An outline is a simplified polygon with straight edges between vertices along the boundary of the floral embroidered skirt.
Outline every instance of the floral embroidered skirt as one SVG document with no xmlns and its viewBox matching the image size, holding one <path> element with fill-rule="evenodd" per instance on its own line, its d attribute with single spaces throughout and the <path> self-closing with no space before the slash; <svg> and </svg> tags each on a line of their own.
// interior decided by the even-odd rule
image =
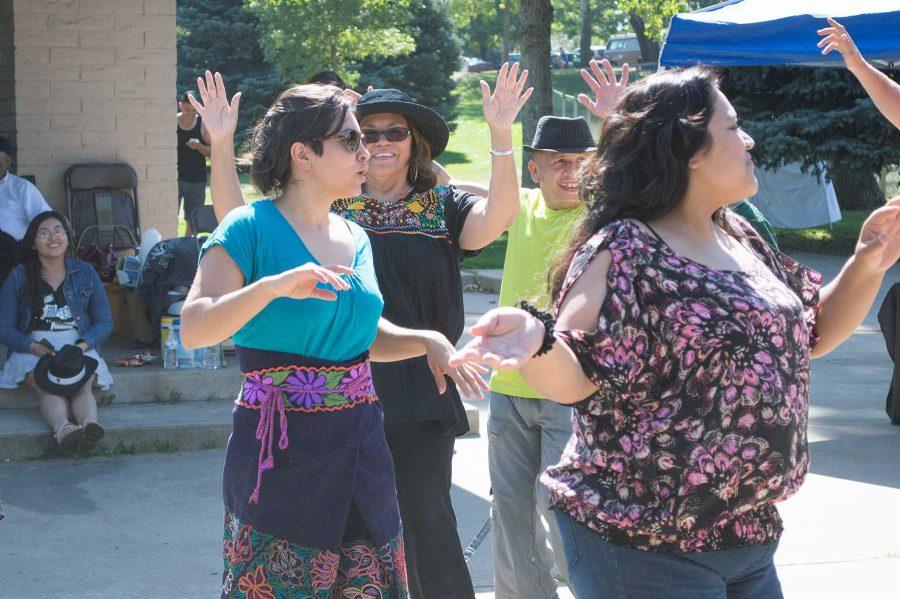
<svg viewBox="0 0 900 599">
<path fill-rule="evenodd" d="M 408 595 L 402 535 L 392 461 L 383 432 L 383 412 L 375 394 L 367 355 L 349 362 L 320 362 L 299 356 L 238 347 L 238 357 L 246 379 L 233 413 L 233 431 L 228 443 L 223 480 L 225 510 L 223 598 L 270 599 L 304 598 L 321 599 L 407 599 Z"/>
</svg>

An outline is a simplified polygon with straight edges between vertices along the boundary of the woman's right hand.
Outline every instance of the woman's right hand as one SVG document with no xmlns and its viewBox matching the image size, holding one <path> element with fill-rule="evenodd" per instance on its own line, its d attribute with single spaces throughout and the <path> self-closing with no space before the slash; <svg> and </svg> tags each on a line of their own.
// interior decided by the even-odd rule
<svg viewBox="0 0 900 599">
<path fill-rule="evenodd" d="M 272 299 L 283 297 L 295 299 L 318 299 L 328 301 L 334 301 L 337 297 L 334 292 L 317 287 L 318 283 L 329 284 L 338 291 L 345 291 L 350 288 L 348 283 L 339 275 L 349 275 L 355 272 L 352 268 L 340 265 L 322 266 L 311 263 L 306 264 L 276 275 L 266 277 L 260 281 L 267 292 L 271 294 Z"/>
<path fill-rule="evenodd" d="M 33 342 L 29 347 L 28 351 L 32 354 L 39 357 L 46 355 L 55 355 L 55 351 L 43 343 Z"/>
<path fill-rule="evenodd" d="M 474 338 L 450 358 L 450 366 L 457 366 L 464 363 L 480 363 L 498 369 L 517 369 L 529 361 L 540 348 L 543 342 L 545 332 L 544 323 L 521 309 L 506 307 L 491 309 L 477 321 L 470 331 Z"/>
<path fill-rule="evenodd" d="M 188 99 L 197 111 L 205 126 L 212 144 L 224 141 L 232 141 L 237 126 L 238 114 L 241 92 L 236 93 L 229 103 L 221 74 L 217 72 L 213 75 L 208 69 L 205 74 L 205 79 L 198 77 L 197 81 L 201 104 L 192 94 L 188 94 Z"/>
<path fill-rule="evenodd" d="M 621 79 L 617 81 L 612 65 L 606 58 L 599 61 L 592 59 L 589 63 L 590 71 L 582 68 L 581 76 L 595 96 L 593 100 L 588 95 L 583 93 L 578 95 L 579 102 L 584 106 L 595 116 L 602 119 L 606 118 L 624 94 L 628 83 L 629 75 L 629 67 L 627 63 L 622 66 L 621 73 Z"/>
<path fill-rule="evenodd" d="M 816 46 L 823 48 L 822 54 L 825 55 L 836 49 L 842 56 L 846 65 L 851 71 L 863 65 L 865 61 L 845 27 L 834 19 L 829 17 L 827 21 L 831 27 L 820 29 L 817 33 L 823 37 Z"/>
</svg>

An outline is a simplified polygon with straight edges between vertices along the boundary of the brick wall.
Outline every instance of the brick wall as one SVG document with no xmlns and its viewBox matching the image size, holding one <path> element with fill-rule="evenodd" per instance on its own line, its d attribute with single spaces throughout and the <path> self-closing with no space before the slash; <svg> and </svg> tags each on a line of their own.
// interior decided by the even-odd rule
<svg viewBox="0 0 900 599">
<path fill-rule="evenodd" d="M 12 10 L 12 0 L 0 0 L 0 136 L 7 137 L 15 145 L 15 103 L 14 80 L 14 56 Z"/>
<path fill-rule="evenodd" d="M 142 229 L 155 227 L 166 237 L 175 235 L 177 186 L 175 117 L 176 107 L 176 0 L 13 0 L 15 59 L 16 119 L 19 173 L 34 175 L 39 188 L 53 207 L 65 208 L 63 174 L 71 164 L 87 162 L 126 162 L 137 171 Z"/>
</svg>

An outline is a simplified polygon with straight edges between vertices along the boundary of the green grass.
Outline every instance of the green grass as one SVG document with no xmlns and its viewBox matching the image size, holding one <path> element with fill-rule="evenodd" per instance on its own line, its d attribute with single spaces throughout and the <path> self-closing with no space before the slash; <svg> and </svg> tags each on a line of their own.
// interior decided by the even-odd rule
<svg viewBox="0 0 900 599">
<path fill-rule="evenodd" d="M 863 210 L 858 211 L 843 211 L 841 220 L 829 226 L 801 229 L 776 229 L 776 234 L 780 249 L 784 251 L 802 251 L 849 256 L 854 251 L 861 227 L 870 212 Z"/>
<path fill-rule="evenodd" d="M 504 261 L 507 245 L 507 233 L 503 233 L 501 237 L 481 250 L 481 252 L 476 256 L 466 259 L 462 263 L 461 268 L 465 270 L 486 269 L 502 269 Z"/>
</svg>

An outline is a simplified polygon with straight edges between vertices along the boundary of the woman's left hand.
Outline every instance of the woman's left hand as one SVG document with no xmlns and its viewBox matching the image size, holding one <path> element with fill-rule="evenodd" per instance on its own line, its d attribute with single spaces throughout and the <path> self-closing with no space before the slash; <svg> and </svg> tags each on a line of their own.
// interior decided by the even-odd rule
<svg viewBox="0 0 900 599">
<path fill-rule="evenodd" d="M 874 211 L 867 219 L 861 229 L 854 256 L 857 263 L 862 267 L 874 274 L 881 274 L 896 263 L 900 257 L 900 196 L 888 202 L 885 206 Z"/>
<path fill-rule="evenodd" d="M 509 130 L 522 107 L 534 91 L 532 86 L 523 92 L 529 71 L 524 70 L 518 78 L 519 63 L 514 63 L 510 69 L 509 63 L 504 63 L 499 72 L 495 88 L 492 94 L 489 84 L 483 80 L 480 82 L 482 93 L 484 118 L 490 128 L 501 130 Z"/>
<path fill-rule="evenodd" d="M 434 337 L 426 346 L 426 356 L 437 386 L 439 393 L 443 394 L 446 390 L 446 383 L 445 376 L 449 376 L 456 384 L 460 392 L 468 398 L 483 398 L 488 386 L 482 376 L 489 370 L 478 364 L 463 364 L 459 366 L 450 366 L 449 360 L 456 350 L 452 344 L 443 335 L 436 333 Z"/>
</svg>

